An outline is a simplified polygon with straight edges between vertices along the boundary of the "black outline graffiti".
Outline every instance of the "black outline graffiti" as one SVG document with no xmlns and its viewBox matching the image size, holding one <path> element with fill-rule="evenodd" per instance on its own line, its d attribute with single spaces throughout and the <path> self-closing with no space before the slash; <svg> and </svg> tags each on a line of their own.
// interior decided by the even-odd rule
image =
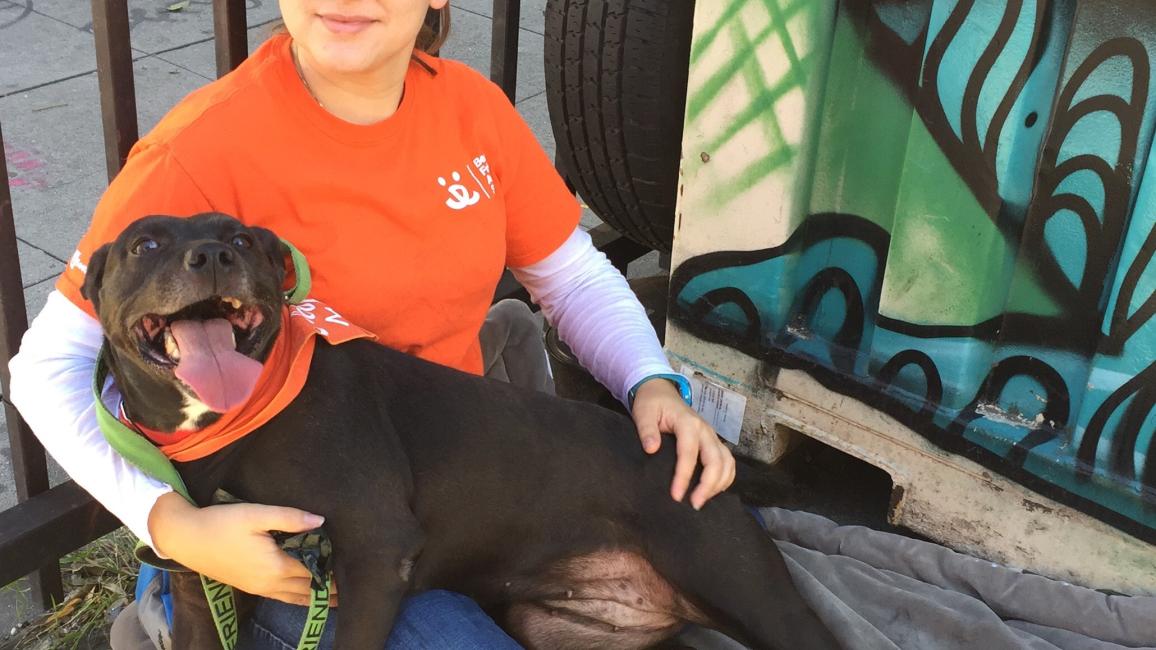
<svg viewBox="0 0 1156 650">
<path fill-rule="evenodd" d="M 20 22 L 33 13 L 33 7 L 32 0 L 25 0 L 23 10 L 13 18 L 4 22 L 0 22 L 0 30 L 2 30 L 12 26 Z"/>
<path fill-rule="evenodd" d="M 1077 475 L 1086 480 L 1091 478 L 1096 464 L 1096 453 L 1104 436 L 1106 426 L 1114 414 L 1131 398 L 1132 400 L 1125 409 L 1121 421 L 1111 438 L 1109 452 L 1109 467 L 1112 473 L 1127 480 L 1135 480 L 1134 456 L 1142 425 L 1156 405 L 1156 363 L 1154 363 L 1124 384 L 1105 400 L 1090 420 L 1077 451 Z M 1140 478 L 1142 487 L 1151 494 L 1156 504 L 1156 452 L 1156 438 L 1147 449 L 1145 468 Z"/>
<path fill-rule="evenodd" d="M 1018 377 L 1026 377 L 1034 380 L 1042 386 L 1047 396 L 1042 398 L 1044 406 L 1037 425 L 1029 429 L 1027 434 L 1013 445 L 1005 459 L 1008 464 L 1015 467 L 1022 467 L 1031 449 L 1055 439 L 1058 431 L 1065 429 L 1069 425 L 1071 399 L 1064 378 L 1052 367 L 1037 358 L 1020 355 L 1004 358 L 993 367 L 978 390 L 977 395 L 947 430 L 951 433 L 961 437 L 970 424 L 981 417 L 980 409 L 983 404 L 998 404 L 1000 396 L 1012 379 Z"/>
<path fill-rule="evenodd" d="M 961 111 L 961 136 L 955 136 L 939 96 L 938 75 L 945 54 L 976 6 L 975 0 L 960 0 L 929 45 L 926 21 L 919 36 L 909 45 L 878 18 L 880 0 L 845 0 L 839 4 L 851 14 L 863 33 L 867 52 L 911 104 L 955 170 L 1007 240 L 1018 244 L 1018 255 L 1036 274 L 1042 287 L 1062 309 L 1056 318 L 1007 313 L 1003 323 L 987 322 L 975 327 L 980 338 L 998 335 L 1002 342 L 1036 343 L 1088 353 L 1120 354 L 1128 335 L 1116 328 L 1105 336 L 1101 331 L 1104 285 L 1098 283 L 1119 253 L 1135 181 L 1133 163 L 1151 75 L 1148 54 L 1142 43 L 1128 36 L 1104 40 L 1078 66 L 1060 90 L 1039 165 L 1039 185 L 1026 215 L 1000 198 L 995 175 L 999 136 L 1006 126 L 1011 110 L 1055 35 L 1052 28 L 1062 22 L 1078 29 L 1083 23 L 1075 2 L 1036 2 L 1031 39 L 1021 62 L 996 107 L 982 143 L 979 138 L 977 119 L 981 90 L 1025 9 L 1022 0 L 1006 2 L 1000 21 L 967 80 Z M 1096 156 L 1081 155 L 1056 165 L 1060 145 L 1080 119 L 1096 111 L 1109 111 L 1120 123 L 1122 146 L 1115 169 Z M 1088 248 L 1082 281 L 1077 288 L 1069 281 L 1042 235 L 1048 221 L 1061 209 L 1071 209 L 1082 221 Z M 1100 65 L 1119 55 L 1131 61 L 1134 72 L 1130 99 L 1109 95 L 1091 96 L 1072 107 L 1071 101 Z M 1070 194 L 1049 196 L 1068 175 L 1085 170 L 1097 174 L 1105 189 L 1104 225 L 1085 199 Z M 1139 312 L 1126 331 L 1135 331 L 1143 321 L 1156 316 L 1155 304 Z M 1139 269 L 1127 272 L 1122 292 L 1130 295 L 1138 283 Z M 917 14 L 925 20 L 931 15 L 931 2 L 922 0 Z M 936 336 L 928 331 L 900 330 L 916 336 Z M 1079 11 L 1092 13 L 1093 9 L 1085 3 Z"/>
<path fill-rule="evenodd" d="M 866 244 L 876 255 L 875 283 L 865 291 L 844 268 L 825 275 L 833 283 L 825 287 L 813 278 L 792 306 L 792 325 L 807 325 L 819 300 L 837 284 L 841 296 L 855 295 L 865 305 L 878 305 L 889 236 L 879 225 L 852 214 L 822 213 L 806 219 L 783 245 L 756 251 L 719 251 L 687 260 L 672 272 L 670 319 L 700 339 L 726 345 L 769 364 L 805 371 L 830 390 L 848 395 L 891 415 L 941 448 L 974 461 L 1052 499 L 1078 509 L 1147 542 L 1156 544 L 1156 530 L 1083 496 L 1077 495 L 1023 468 L 1031 450 L 1056 438 L 1066 430 L 1073 416 L 1067 383 L 1057 370 L 1038 358 L 1023 356 L 1006 357 L 994 365 L 960 415 L 943 427 L 934 422 L 935 404 L 942 400 L 944 387 L 938 367 L 925 352 L 909 349 L 898 352 L 869 377 L 859 377 L 848 371 L 847 359 L 838 359 L 841 349 L 852 356 L 858 351 L 868 313 L 849 308 L 837 342 L 823 340 L 835 364 L 835 369 L 794 353 L 789 349 L 798 338 L 785 326 L 770 345 L 765 339 L 758 310 L 753 300 L 739 287 L 716 287 L 688 305 L 678 299 L 691 281 L 704 274 L 720 269 L 750 266 L 789 254 L 801 254 L 813 246 L 821 245 L 833 238 L 853 238 Z M 980 405 L 997 403 L 1002 392 L 1015 377 L 1031 378 L 1044 389 L 1043 408 L 1035 425 L 1025 427 L 1026 432 L 1005 457 L 969 442 L 964 436 L 969 425 L 981 418 Z M 886 391 L 903 368 L 914 365 L 924 372 L 927 392 L 919 408 Z M 709 313 L 724 305 L 736 305 L 748 318 L 743 332 L 710 324 Z M 1142 477 L 1141 503 L 1156 505 L 1156 462 L 1148 462 Z M 1156 384 L 1156 363 L 1117 391 L 1122 394 L 1135 385 Z M 1137 441 L 1112 438 L 1125 449 L 1134 450 Z M 1102 408 L 1123 402 L 1124 398 L 1113 396 Z M 1095 435 L 1091 430 L 1084 435 L 1085 445 Z M 1149 452 L 1156 459 L 1156 438 Z M 881 326 L 884 319 L 876 317 L 875 326 Z M 854 347 L 843 347 L 854 340 Z"/>
<path fill-rule="evenodd" d="M 1101 43 L 1075 70 L 1059 95 L 1037 172 L 1039 182 L 1022 233 L 1020 251 L 1022 256 L 1030 254 L 1037 279 L 1063 310 L 1055 326 L 1044 330 L 1019 331 L 1014 327 L 1005 328 L 1005 336 L 1019 340 L 1029 335 L 1042 344 L 1091 352 L 1099 345 L 1105 354 L 1120 354 L 1124 339 L 1101 335 L 1106 292 L 1111 288 L 1111 264 L 1118 254 L 1126 228 L 1133 189 L 1133 163 L 1147 96 L 1150 71 L 1147 50 L 1133 38 L 1118 37 Z M 1063 144 L 1082 118 L 1104 111 L 1114 116 L 1120 125 L 1121 141 L 1115 168 L 1096 156 L 1078 155 L 1057 165 L 1057 159 Z M 1074 284 L 1064 272 L 1055 252 L 1047 245 L 1044 233 L 1049 221 L 1065 209 L 1077 215 L 1083 228 L 1086 254 L 1082 276 Z M 1102 63 L 1121 56 L 1131 62 L 1133 73 L 1132 97 L 1127 101 L 1115 96 L 1092 96 L 1072 105 L 1077 92 Z M 1082 197 L 1068 193 L 1054 194 L 1066 178 L 1081 171 L 1091 171 L 1100 179 L 1104 192 L 1103 216 L 1098 216 L 1094 207 Z"/>
<path fill-rule="evenodd" d="M 975 325 L 964 326 L 956 325 L 931 325 L 917 324 L 890 318 L 882 315 L 877 315 L 875 321 L 878 326 L 907 335 L 920 338 L 972 338 L 980 340 L 994 340 L 999 334 L 1003 319 L 999 317 L 992 318 Z"/>
<path fill-rule="evenodd" d="M 858 284 L 853 276 L 842 268 L 829 267 L 814 275 L 798 294 L 790 313 L 795 314 L 794 327 L 785 328 L 783 347 L 789 349 L 795 337 L 794 332 L 813 330 L 812 325 L 821 302 L 830 291 L 837 291 L 842 298 L 845 310 L 845 319 L 831 341 L 830 353 L 835 367 L 844 372 L 852 372 L 866 325 L 866 310 Z"/>
<path fill-rule="evenodd" d="M 743 312 L 747 319 L 747 328 L 739 337 L 757 338 L 761 329 L 761 320 L 757 308 L 748 296 L 740 290 L 728 287 L 722 287 L 707 292 L 694 304 L 691 314 L 691 318 L 702 319 L 719 307 L 729 304 L 736 306 Z"/>
<path fill-rule="evenodd" d="M 934 416 L 938 405 L 942 400 L 944 392 L 944 386 L 938 368 L 930 357 L 924 352 L 912 349 L 908 349 L 897 353 L 882 366 L 876 373 L 876 378 L 884 388 L 893 385 L 899 374 L 902 370 L 910 366 L 918 367 L 923 373 L 925 384 L 925 392 L 919 413 L 929 420 Z"/>
<path fill-rule="evenodd" d="M 1125 274 L 1109 326 L 1108 340 L 1110 339 L 1112 349 L 1122 349 L 1127 340 L 1156 315 L 1156 292 L 1149 296 L 1141 306 L 1132 314 L 1127 313 L 1137 288 L 1146 271 L 1156 273 L 1156 268 L 1152 268 L 1151 264 L 1156 248 L 1156 230 L 1150 232 L 1136 258 Z"/>
</svg>

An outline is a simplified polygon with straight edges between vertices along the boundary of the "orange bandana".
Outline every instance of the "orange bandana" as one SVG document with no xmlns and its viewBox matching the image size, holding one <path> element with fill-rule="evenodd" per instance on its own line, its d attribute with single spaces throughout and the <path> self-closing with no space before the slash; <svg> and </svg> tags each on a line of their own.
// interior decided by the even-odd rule
<svg viewBox="0 0 1156 650">
<path fill-rule="evenodd" d="M 334 345 L 361 338 L 376 339 L 375 335 L 350 323 L 331 308 L 316 300 L 308 299 L 298 304 L 285 307 L 283 311 L 282 328 L 264 365 L 256 387 L 247 401 L 223 414 L 215 423 L 203 429 L 168 433 L 151 430 L 128 421 L 122 410 L 121 419 L 150 439 L 171 460 L 181 462 L 196 460 L 216 452 L 262 426 L 284 409 L 301 392 L 307 378 L 318 334 Z"/>
</svg>

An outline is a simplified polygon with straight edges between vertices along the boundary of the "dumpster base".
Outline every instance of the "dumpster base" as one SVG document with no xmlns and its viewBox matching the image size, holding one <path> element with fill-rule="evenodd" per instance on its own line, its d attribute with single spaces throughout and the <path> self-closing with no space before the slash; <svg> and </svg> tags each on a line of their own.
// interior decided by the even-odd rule
<svg viewBox="0 0 1156 650">
<path fill-rule="evenodd" d="M 724 347 L 694 338 L 677 327 L 668 327 L 667 345 L 676 363 L 709 370 L 709 378 L 748 396 L 741 441 L 736 452 L 764 462 L 775 462 L 791 447 L 790 438 L 803 433 L 888 472 L 894 484 L 888 520 L 956 550 L 996 562 L 1076 584 L 1133 595 L 1156 595 L 1156 548 L 1075 509 L 1040 495 L 965 458 L 942 450 L 897 420 L 851 397 L 830 390 L 802 371 L 782 369 L 769 379 L 761 362 Z"/>
</svg>

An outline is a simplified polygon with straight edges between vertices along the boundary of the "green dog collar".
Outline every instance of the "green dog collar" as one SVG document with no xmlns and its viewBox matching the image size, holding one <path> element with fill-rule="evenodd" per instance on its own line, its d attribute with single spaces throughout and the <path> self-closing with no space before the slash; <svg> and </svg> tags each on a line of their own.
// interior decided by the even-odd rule
<svg viewBox="0 0 1156 650">
<path fill-rule="evenodd" d="M 305 256 L 288 240 L 282 239 L 282 243 L 286 246 L 290 253 L 296 283 L 293 288 L 285 292 L 285 299 L 287 303 L 292 305 L 301 303 L 311 291 L 311 272 Z"/>
</svg>

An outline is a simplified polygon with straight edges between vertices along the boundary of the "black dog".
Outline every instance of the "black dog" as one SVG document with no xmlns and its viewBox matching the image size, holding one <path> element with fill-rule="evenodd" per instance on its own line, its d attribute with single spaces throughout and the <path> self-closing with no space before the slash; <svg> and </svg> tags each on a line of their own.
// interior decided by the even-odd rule
<svg viewBox="0 0 1156 650">
<path fill-rule="evenodd" d="M 408 592 L 441 587 L 471 596 L 522 643 L 533 648 L 645 648 L 674 635 L 686 620 L 716 628 L 754 647 L 790 650 L 839 647 L 832 636 L 797 593 L 777 547 L 733 495 L 721 494 L 697 512 L 667 494 L 676 458 L 672 443 L 652 457 L 642 451 L 632 420 L 593 405 L 550 397 L 429 363 L 363 339 L 335 346 L 318 341 L 306 386 L 286 409 L 258 430 L 209 457 L 177 466 L 196 501 L 205 505 L 219 487 L 249 502 L 291 506 L 322 514 L 333 545 L 341 615 L 335 645 L 342 650 L 381 650 L 400 600 Z M 180 321 L 230 323 L 237 353 L 263 362 L 282 325 L 285 248 L 272 233 L 215 213 L 188 218 L 149 217 L 136 222 L 91 257 L 84 289 L 97 310 L 108 341 L 112 371 L 124 395 L 126 412 L 136 422 L 158 431 L 210 424 L 218 415 L 189 408 L 190 389 L 177 372 L 180 341 L 170 337 Z M 195 603 L 179 597 L 174 639 L 178 646 L 202 648 L 217 644 L 211 626 L 205 632 Z"/>
</svg>

